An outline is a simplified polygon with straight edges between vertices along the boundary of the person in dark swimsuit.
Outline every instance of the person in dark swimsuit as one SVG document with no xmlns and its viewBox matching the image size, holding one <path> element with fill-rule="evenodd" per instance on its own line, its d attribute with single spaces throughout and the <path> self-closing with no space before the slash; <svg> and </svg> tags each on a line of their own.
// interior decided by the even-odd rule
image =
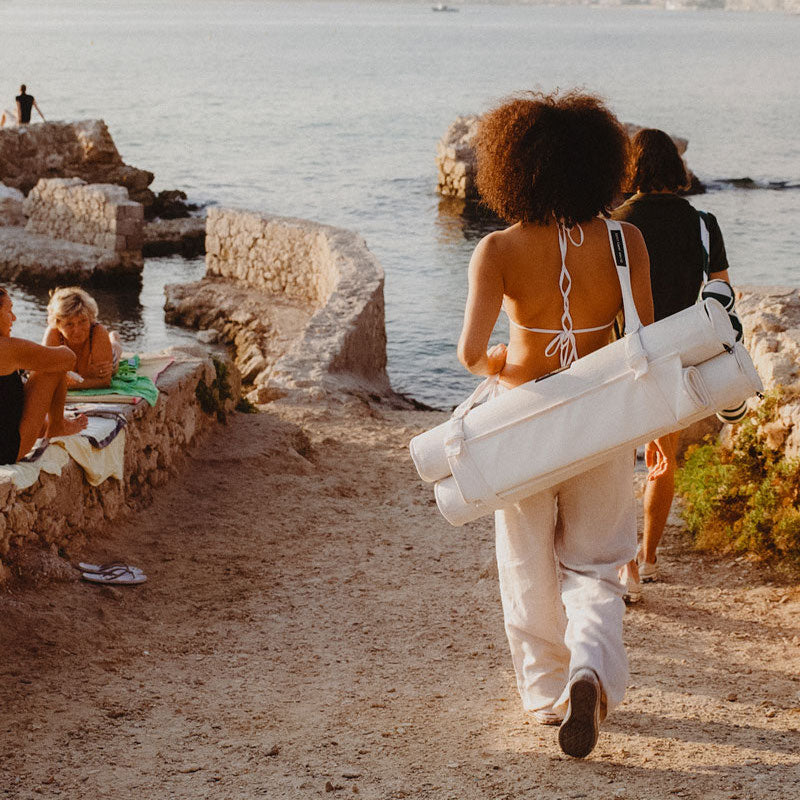
<svg viewBox="0 0 800 800">
<path fill-rule="evenodd" d="M 11 298 L 6 290 L 0 286 L 0 464 L 14 463 L 28 453 L 39 436 L 68 436 L 79 432 L 86 427 L 88 420 L 83 414 L 70 419 L 64 416 L 64 404 L 67 388 L 66 374 L 75 366 L 75 354 L 67 347 L 46 347 L 27 340 L 11 336 L 11 329 L 16 319 Z M 21 374 L 23 370 L 29 371 L 27 381 L 23 382 Z"/>
<path fill-rule="evenodd" d="M 48 307 L 48 327 L 42 343 L 47 346 L 65 345 L 72 350 L 76 357 L 75 372 L 81 379 L 68 378 L 68 388 L 92 389 L 109 387 L 114 369 L 114 344 L 108 330 L 97 321 L 98 305 L 89 293 L 79 287 L 58 288 L 52 295 Z"/>
</svg>

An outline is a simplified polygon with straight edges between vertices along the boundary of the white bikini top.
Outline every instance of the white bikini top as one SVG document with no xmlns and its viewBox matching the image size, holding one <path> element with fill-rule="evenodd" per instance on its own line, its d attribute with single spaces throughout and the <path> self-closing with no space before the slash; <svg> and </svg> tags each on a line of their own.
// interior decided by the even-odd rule
<svg viewBox="0 0 800 800">
<path fill-rule="evenodd" d="M 581 226 L 577 225 L 580 234 L 580 241 L 576 243 L 572 237 L 572 229 L 559 222 L 558 227 L 558 236 L 562 262 L 559 280 L 559 286 L 563 299 L 562 328 L 558 330 L 534 328 L 522 325 L 513 320 L 504 307 L 510 323 L 516 327 L 530 332 L 555 334 L 545 349 L 545 356 L 552 357 L 558 352 L 560 356 L 560 367 L 567 367 L 578 358 L 575 334 L 601 331 L 610 328 L 614 323 L 614 319 L 604 325 L 590 328 L 574 329 L 569 307 L 569 295 L 571 288 L 572 280 L 566 265 L 567 239 L 576 247 L 580 247 L 584 240 L 584 234 Z"/>
</svg>

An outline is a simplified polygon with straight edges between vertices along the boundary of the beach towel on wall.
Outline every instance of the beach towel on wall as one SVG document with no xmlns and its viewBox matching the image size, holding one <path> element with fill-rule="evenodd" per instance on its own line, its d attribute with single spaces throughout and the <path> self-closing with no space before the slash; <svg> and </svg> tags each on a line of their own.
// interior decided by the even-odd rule
<svg viewBox="0 0 800 800">
<path fill-rule="evenodd" d="M 34 453 L 29 454 L 31 461 L 23 461 L 8 465 L 0 465 L 0 481 L 11 481 L 17 489 L 21 491 L 28 488 L 37 482 L 42 471 L 54 475 L 60 476 L 63 469 L 69 461 L 69 456 L 65 450 L 59 447 L 52 447 L 42 439 L 41 444 Z"/>
<path fill-rule="evenodd" d="M 82 435 L 75 435 L 67 437 L 57 437 L 51 440 L 51 444 L 61 448 L 81 466 L 86 476 L 87 481 L 93 486 L 97 486 L 110 477 L 122 480 L 124 467 L 125 431 L 121 428 L 114 436 L 113 440 L 101 449 L 92 445 L 90 438 Z"/>
<path fill-rule="evenodd" d="M 68 391 L 68 400 L 95 399 L 102 402 L 107 400 L 111 397 L 144 399 L 153 407 L 158 399 L 158 391 L 153 380 L 148 376 L 139 373 L 140 357 L 136 355 L 122 360 L 111 380 L 110 386 L 106 388 L 90 389 L 76 389 Z"/>
</svg>

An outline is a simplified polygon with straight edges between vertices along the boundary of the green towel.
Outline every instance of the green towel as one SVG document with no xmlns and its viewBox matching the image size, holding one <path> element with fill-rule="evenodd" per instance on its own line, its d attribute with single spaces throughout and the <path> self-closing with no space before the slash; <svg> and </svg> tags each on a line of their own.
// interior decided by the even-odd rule
<svg viewBox="0 0 800 800">
<path fill-rule="evenodd" d="M 83 389 L 71 389 L 68 393 L 69 398 L 88 397 L 110 394 L 141 397 L 154 407 L 158 397 L 158 390 L 152 380 L 148 377 L 136 374 L 140 362 L 138 354 L 128 359 L 123 359 L 114 375 L 113 374 L 109 388 Z"/>
</svg>

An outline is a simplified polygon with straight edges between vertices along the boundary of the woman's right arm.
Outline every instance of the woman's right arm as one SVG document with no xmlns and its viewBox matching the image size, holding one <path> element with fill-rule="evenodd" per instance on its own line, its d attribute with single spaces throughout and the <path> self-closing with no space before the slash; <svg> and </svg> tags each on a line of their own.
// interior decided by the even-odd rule
<svg viewBox="0 0 800 800">
<path fill-rule="evenodd" d="M 74 369 L 76 358 L 74 353 L 66 346 L 51 347 L 37 344 L 29 340 L 13 337 L 3 337 L 0 341 L 0 374 L 7 374 L 18 369 L 47 372 L 67 372 Z"/>
<path fill-rule="evenodd" d="M 458 357 L 463 366 L 473 374 L 486 376 L 499 373 L 504 368 L 506 357 L 506 345 L 496 345 L 487 353 L 488 343 L 502 306 L 504 287 L 496 234 L 489 234 L 476 247 L 469 265 L 469 285 L 463 325 L 458 345 Z"/>
</svg>

